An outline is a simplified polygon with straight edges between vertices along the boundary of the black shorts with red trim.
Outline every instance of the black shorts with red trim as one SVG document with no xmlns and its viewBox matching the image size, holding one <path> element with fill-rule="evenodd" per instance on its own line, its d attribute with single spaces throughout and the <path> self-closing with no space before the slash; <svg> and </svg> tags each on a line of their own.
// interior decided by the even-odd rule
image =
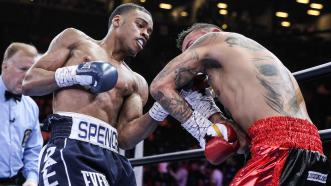
<svg viewBox="0 0 331 186">
<path fill-rule="evenodd" d="M 330 165 L 326 157 L 323 153 L 322 144 L 316 127 L 308 121 L 296 118 L 277 116 L 256 121 L 248 130 L 248 134 L 251 139 L 251 147 L 250 149 L 252 157 L 243 168 L 239 170 L 235 177 L 230 184 L 232 186 L 255 186 L 253 185 L 274 186 L 282 185 L 291 186 L 308 186 L 331 185 L 331 172 Z"/>
</svg>

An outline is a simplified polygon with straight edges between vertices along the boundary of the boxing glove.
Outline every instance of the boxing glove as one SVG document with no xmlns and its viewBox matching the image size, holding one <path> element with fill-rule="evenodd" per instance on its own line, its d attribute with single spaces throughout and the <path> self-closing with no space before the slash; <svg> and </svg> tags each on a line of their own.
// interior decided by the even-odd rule
<svg viewBox="0 0 331 186">
<path fill-rule="evenodd" d="M 118 77 L 118 73 L 115 67 L 109 63 L 97 61 L 91 61 L 93 62 L 88 62 L 74 66 L 70 66 L 59 68 L 55 71 L 55 78 L 56 82 L 59 87 L 66 87 L 74 85 L 80 85 L 85 87 L 89 89 L 93 93 L 99 93 L 107 91 L 111 89 L 116 85 Z"/>
<path fill-rule="evenodd" d="M 200 147 L 204 148 L 206 143 L 205 138 L 204 138 L 207 132 L 207 130 L 212 124 L 209 120 L 202 115 L 199 111 L 195 110 L 194 110 L 192 114 L 188 119 L 188 120 L 181 125 L 185 130 L 189 132 L 192 136 L 198 140 Z"/>
<path fill-rule="evenodd" d="M 223 117 L 223 114 L 214 101 L 213 97 L 210 95 L 203 94 L 200 92 L 196 90 L 182 90 L 180 93 L 180 95 L 187 101 L 194 111 L 195 110 L 199 111 L 204 117 L 208 118 L 212 115 L 216 113 L 220 113 Z"/>
<path fill-rule="evenodd" d="M 237 141 L 237 136 L 234 130 L 230 125 L 226 124 L 213 124 L 201 114 L 197 111 L 194 111 L 191 116 L 187 121 L 182 124 L 182 127 L 189 132 L 192 136 L 198 140 L 201 147 L 205 149 L 205 154 L 206 158 L 210 163 L 214 164 L 218 164 L 220 163 L 237 151 L 240 145 L 238 139 Z"/>
<path fill-rule="evenodd" d="M 233 128 L 229 124 L 223 123 L 225 124 L 217 123 L 216 124 L 212 124 L 207 130 L 207 132 L 205 138 L 206 142 L 205 149 L 204 153 L 207 160 L 212 164 L 217 165 L 221 163 L 236 152 L 239 149 L 240 145 L 239 141 L 235 132 Z"/>
</svg>

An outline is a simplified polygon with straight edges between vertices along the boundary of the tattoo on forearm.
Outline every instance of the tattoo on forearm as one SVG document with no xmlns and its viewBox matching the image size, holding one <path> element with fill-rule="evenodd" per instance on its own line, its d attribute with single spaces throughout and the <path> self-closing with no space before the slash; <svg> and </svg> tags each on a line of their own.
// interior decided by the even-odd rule
<svg viewBox="0 0 331 186">
<path fill-rule="evenodd" d="M 237 36 L 229 36 L 229 37 L 225 39 L 225 41 L 229 46 L 230 47 L 235 47 L 237 46 L 245 48 L 249 50 L 257 52 L 258 51 L 264 50 L 264 47 L 258 43 L 248 38 L 241 36 L 243 37 Z"/>
<path fill-rule="evenodd" d="M 154 98 L 168 111 L 169 111 L 172 116 L 179 121 L 183 123 L 184 122 L 188 120 L 192 113 L 190 108 L 184 100 L 179 97 L 178 98 L 172 97 L 174 98 L 168 97 L 166 97 L 163 93 L 159 91 L 157 94 L 158 95 Z"/>
</svg>

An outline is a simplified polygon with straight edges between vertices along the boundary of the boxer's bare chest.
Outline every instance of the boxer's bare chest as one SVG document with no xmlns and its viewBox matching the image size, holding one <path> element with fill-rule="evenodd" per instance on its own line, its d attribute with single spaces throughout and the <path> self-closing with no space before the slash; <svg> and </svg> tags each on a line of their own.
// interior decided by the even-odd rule
<svg viewBox="0 0 331 186">
<path fill-rule="evenodd" d="M 59 105 L 60 107 L 73 108 L 69 110 L 81 110 L 81 112 L 91 114 L 89 115 L 97 115 L 97 112 L 103 112 L 109 114 L 107 119 L 113 120 L 113 118 L 117 116 L 125 99 L 137 90 L 137 84 L 135 75 L 133 71 L 129 69 L 127 65 L 122 61 L 118 61 L 112 58 L 107 51 L 103 48 L 97 43 L 90 41 L 82 41 L 75 44 L 70 51 L 70 56 L 64 66 L 68 66 L 75 65 L 90 61 L 95 61 L 106 62 L 111 64 L 117 68 L 118 74 L 118 79 L 116 85 L 112 90 L 94 95 L 83 89 L 70 88 L 62 91 L 59 91 L 55 97 L 60 98 L 61 101 Z M 91 113 L 96 112 L 96 114 Z"/>
</svg>

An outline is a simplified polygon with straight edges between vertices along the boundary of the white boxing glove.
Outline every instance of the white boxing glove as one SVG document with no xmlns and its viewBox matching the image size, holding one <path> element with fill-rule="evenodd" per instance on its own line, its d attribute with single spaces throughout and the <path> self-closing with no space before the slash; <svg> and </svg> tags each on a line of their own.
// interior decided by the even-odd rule
<svg viewBox="0 0 331 186">
<path fill-rule="evenodd" d="M 198 91 L 190 90 L 181 90 L 180 94 L 191 106 L 193 110 L 198 110 L 204 117 L 208 118 L 212 115 L 216 113 L 222 113 L 215 103 L 213 97 L 210 95 L 204 95 Z"/>
<path fill-rule="evenodd" d="M 194 111 L 191 116 L 186 122 L 182 123 L 182 127 L 187 131 L 195 138 L 199 141 L 200 147 L 205 148 L 205 144 L 206 144 L 205 138 L 207 131 L 208 128 L 212 126 L 212 123 L 199 112 L 200 111 L 195 110 Z"/>
</svg>

